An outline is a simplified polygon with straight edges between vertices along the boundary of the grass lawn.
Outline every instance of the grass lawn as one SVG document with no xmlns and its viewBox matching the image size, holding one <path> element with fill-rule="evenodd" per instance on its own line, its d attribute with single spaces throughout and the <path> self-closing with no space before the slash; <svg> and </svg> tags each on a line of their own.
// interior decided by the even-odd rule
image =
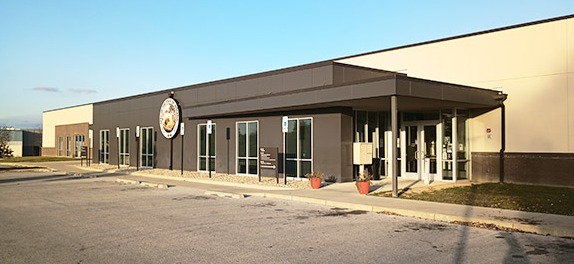
<svg viewBox="0 0 574 264">
<path fill-rule="evenodd" d="M 470 186 L 455 187 L 439 190 L 429 191 L 425 191 L 418 193 L 410 191 L 400 196 L 399 198 L 468 205 L 497 208 L 533 212 L 556 214 L 574 216 L 574 188 L 567 188 L 525 185 L 490 183 L 483 184 L 474 184 Z M 384 193 L 379 196 L 391 197 L 391 193 Z"/>
<path fill-rule="evenodd" d="M 74 158 L 62 157 L 48 157 L 36 156 L 32 156 L 30 157 L 24 157 L 4 158 L 0 159 L 0 163 L 6 163 L 27 162 L 42 162 L 61 161 L 69 161 L 78 160 Z"/>
</svg>

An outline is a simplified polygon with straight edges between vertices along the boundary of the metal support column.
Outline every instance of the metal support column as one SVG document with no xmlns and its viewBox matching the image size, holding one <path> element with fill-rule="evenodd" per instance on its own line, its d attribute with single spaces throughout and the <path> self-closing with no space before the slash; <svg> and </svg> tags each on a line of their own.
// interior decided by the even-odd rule
<svg viewBox="0 0 574 264">
<path fill-rule="evenodd" d="M 391 173 L 392 183 L 392 197 L 398 197 L 398 165 L 397 148 L 398 126 L 398 117 L 397 96 L 393 95 L 391 98 L 391 128 L 392 132 L 391 145 L 391 164 L 392 169 Z"/>
</svg>

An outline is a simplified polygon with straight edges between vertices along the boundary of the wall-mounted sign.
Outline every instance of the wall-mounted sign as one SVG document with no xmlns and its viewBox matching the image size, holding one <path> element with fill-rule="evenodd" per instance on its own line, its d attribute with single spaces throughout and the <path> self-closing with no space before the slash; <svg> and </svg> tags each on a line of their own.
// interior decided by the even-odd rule
<svg viewBox="0 0 574 264">
<path fill-rule="evenodd" d="M 283 133 L 287 133 L 288 131 L 288 116 L 283 116 L 282 119 L 282 131 Z"/>
<path fill-rule="evenodd" d="M 184 133 L 184 124 L 183 121 L 180 125 L 180 135 L 182 135 L 183 137 Z"/>
<path fill-rule="evenodd" d="M 177 103 L 173 98 L 168 98 L 164 100 L 161 106 L 159 116 L 159 121 L 160 129 L 162 133 L 165 137 L 169 139 L 175 136 L 179 126 L 180 118 L 179 108 Z"/>
<path fill-rule="evenodd" d="M 207 134 L 212 134 L 212 126 L 213 128 L 212 123 L 212 122 L 213 121 L 209 120 L 207 122 Z"/>
</svg>

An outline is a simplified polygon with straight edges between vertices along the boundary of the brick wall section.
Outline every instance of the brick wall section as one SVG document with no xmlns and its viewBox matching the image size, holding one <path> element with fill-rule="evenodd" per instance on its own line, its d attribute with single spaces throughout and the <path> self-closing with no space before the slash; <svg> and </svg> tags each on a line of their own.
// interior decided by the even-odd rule
<svg viewBox="0 0 574 264">
<path fill-rule="evenodd" d="M 574 167 L 574 153 L 505 153 L 505 171 L 504 182 L 509 183 L 543 185 L 569 187 L 574 187 L 574 173 L 571 171 Z M 472 181 L 479 182 L 499 182 L 499 153 L 472 153 Z"/>
<path fill-rule="evenodd" d="M 43 156 L 58 156 L 58 138 L 62 136 L 63 142 L 63 147 L 62 156 L 66 156 L 66 137 L 70 137 L 71 144 L 70 147 L 70 156 L 74 157 L 75 143 L 75 135 L 84 135 L 85 140 L 84 143 L 85 145 L 89 145 L 89 123 L 80 123 L 78 124 L 73 124 L 56 126 L 55 131 L 55 140 L 56 144 L 55 148 L 45 148 L 41 151 Z"/>
</svg>

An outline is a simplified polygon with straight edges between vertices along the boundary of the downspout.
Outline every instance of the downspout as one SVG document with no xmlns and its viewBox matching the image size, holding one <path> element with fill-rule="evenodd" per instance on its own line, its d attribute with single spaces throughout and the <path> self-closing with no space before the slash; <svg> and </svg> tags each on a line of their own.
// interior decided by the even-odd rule
<svg viewBox="0 0 574 264">
<path fill-rule="evenodd" d="M 499 104 L 501 111 L 501 146 L 499 154 L 499 179 L 500 183 L 504 183 L 505 171 L 504 161 L 505 161 L 506 136 L 506 119 L 505 121 L 506 112 L 504 102 L 507 98 L 508 95 L 501 92 L 499 92 L 499 94 L 496 98 L 496 99 L 499 103 Z"/>
</svg>

